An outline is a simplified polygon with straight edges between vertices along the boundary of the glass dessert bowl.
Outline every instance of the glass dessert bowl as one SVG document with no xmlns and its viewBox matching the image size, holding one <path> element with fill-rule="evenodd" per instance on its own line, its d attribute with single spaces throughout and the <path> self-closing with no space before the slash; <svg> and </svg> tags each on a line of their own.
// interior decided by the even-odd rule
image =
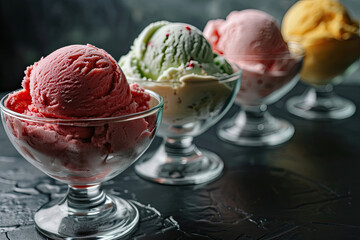
<svg viewBox="0 0 360 240">
<path fill-rule="evenodd" d="M 219 127 L 217 132 L 220 139 L 237 145 L 246 146 L 272 146 L 284 143 L 290 139 L 294 133 L 294 127 L 287 121 L 273 117 L 267 110 L 267 105 L 274 103 L 291 90 L 296 84 L 299 78 L 299 72 L 301 68 L 304 55 L 304 50 L 299 44 L 289 41 L 288 46 L 290 54 L 280 54 L 263 56 L 251 55 L 242 56 L 236 55 L 223 55 L 231 62 L 232 58 L 237 62 L 242 70 L 242 82 L 240 90 L 234 102 L 241 107 L 240 111 L 230 119 L 222 122 Z"/>
<path fill-rule="evenodd" d="M 297 116 L 305 119 L 314 120 L 327 120 L 344 119 L 353 115 L 355 111 L 355 105 L 350 101 L 336 95 L 333 91 L 333 87 L 341 82 L 341 76 L 352 71 L 351 65 L 359 59 L 360 55 L 360 37 L 358 20 L 356 20 L 341 1 L 335 0 L 324 0 L 320 1 L 299 1 L 290 7 L 283 17 L 282 26 L 282 31 L 284 38 L 288 41 L 295 41 L 301 43 L 306 52 L 306 55 L 301 73 L 301 81 L 309 86 L 303 95 L 294 97 L 288 100 L 287 105 L 288 111 Z"/>
<path fill-rule="evenodd" d="M 151 91 L 146 91 L 151 97 L 148 110 L 122 116 L 102 118 L 80 119 L 62 119 L 34 117 L 15 112 L 7 108 L 5 104 L 8 95 L 1 100 L 1 112 L 3 125 L 10 140 L 21 155 L 32 164 L 51 177 L 69 185 L 68 192 L 64 199 L 47 203 L 36 212 L 34 218 L 37 229 L 46 236 L 57 239 L 109 239 L 118 238 L 127 234 L 135 228 L 139 219 L 139 212 L 132 203 L 118 197 L 106 194 L 101 189 L 100 184 L 114 177 L 122 172 L 141 156 L 153 140 L 161 120 L 163 105 L 163 99 L 157 94 Z"/>
<path fill-rule="evenodd" d="M 237 70 L 232 74 L 217 77 L 213 76 L 202 76 L 190 75 L 181 81 L 161 81 L 157 82 L 129 77 L 127 77 L 129 82 L 135 82 L 144 88 L 158 92 L 164 99 L 164 110 L 163 119 L 159 129 L 158 135 L 165 139 L 154 155 L 141 159 L 135 166 L 135 171 L 143 178 L 162 184 L 176 185 L 197 184 L 212 181 L 221 175 L 224 165 L 220 157 L 210 151 L 202 149 L 198 149 L 193 142 L 193 138 L 201 134 L 221 119 L 228 110 L 232 104 L 240 86 L 240 81 L 241 71 L 234 64 L 233 68 Z"/>
</svg>

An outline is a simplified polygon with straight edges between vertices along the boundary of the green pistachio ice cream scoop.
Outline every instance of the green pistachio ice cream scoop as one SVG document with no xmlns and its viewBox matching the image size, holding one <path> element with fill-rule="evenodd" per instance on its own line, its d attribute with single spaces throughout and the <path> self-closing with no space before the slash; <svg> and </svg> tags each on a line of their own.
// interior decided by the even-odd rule
<svg viewBox="0 0 360 240">
<path fill-rule="evenodd" d="M 201 31 L 195 27 L 184 23 L 173 23 L 165 21 L 160 21 L 151 24 L 145 28 L 134 42 L 130 52 L 121 58 L 119 62 L 126 75 L 134 77 L 143 78 L 150 80 L 161 81 L 174 81 L 178 80 L 183 76 L 191 74 L 204 75 L 231 74 L 232 70 L 231 66 L 220 57 L 214 54 L 209 43 L 203 36 Z"/>
</svg>

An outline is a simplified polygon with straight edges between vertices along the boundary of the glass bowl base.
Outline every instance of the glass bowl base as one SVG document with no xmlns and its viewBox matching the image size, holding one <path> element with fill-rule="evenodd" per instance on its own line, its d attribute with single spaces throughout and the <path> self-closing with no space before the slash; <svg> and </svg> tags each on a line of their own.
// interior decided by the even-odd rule
<svg viewBox="0 0 360 240">
<path fill-rule="evenodd" d="M 37 230 L 46 236 L 52 239 L 117 239 L 131 233 L 135 228 L 139 220 L 139 213 L 136 207 L 131 203 L 118 197 L 112 196 L 106 196 L 106 202 L 99 208 L 72 210 L 68 205 L 66 199 L 59 202 L 52 201 L 46 204 L 35 213 L 35 223 Z"/>
<path fill-rule="evenodd" d="M 250 119 L 244 120 L 240 118 L 235 118 L 225 121 L 221 123 L 218 129 L 217 134 L 219 138 L 225 141 L 236 145 L 253 147 L 274 146 L 279 145 L 286 142 L 291 139 L 295 131 L 293 125 L 287 121 L 280 119 L 275 118 L 269 115 L 266 120 L 256 121 L 250 121 Z"/>
<path fill-rule="evenodd" d="M 215 154 L 209 151 L 201 149 L 201 151 L 196 148 L 194 152 L 190 155 L 185 156 L 180 154 L 179 155 L 167 153 L 163 144 L 153 157 L 143 159 L 138 161 L 135 166 L 135 172 L 140 176 L 147 180 L 162 184 L 173 185 L 182 185 L 199 184 L 214 181 L 221 175 L 224 167 L 223 161 Z"/>
<path fill-rule="evenodd" d="M 310 120 L 320 120 L 320 121 L 345 119 L 351 117 L 355 113 L 356 109 L 355 105 L 350 101 L 341 97 L 334 95 L 324 98 L 317 98 L 316 101 L 311 101 L 303 96 L 298 96 L 290 98 L 286 103 L 286 107 L 289 112 L 299 117 Z"/>
</svg>

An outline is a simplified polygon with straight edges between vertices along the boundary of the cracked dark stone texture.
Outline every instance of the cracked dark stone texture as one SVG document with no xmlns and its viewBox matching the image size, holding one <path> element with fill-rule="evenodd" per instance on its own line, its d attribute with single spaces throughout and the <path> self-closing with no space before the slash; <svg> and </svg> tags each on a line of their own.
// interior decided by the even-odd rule
<svg viewBox="0 0 360 240">
<path fill-rule="evenodd" d="M 228 240 L 245 239 L 360 239 L 360 226 L 358 218 L 360 214 L 360 183 L 358 175 L 360 168 L 359 158 L 360 154 L 360 130 L 359 126 L 360 114 L 359 110 L 351 119 L 332 122 L 315 122 L 305 121 L 292 116 L 283 110 L 285 98 L 269 108 L 274 115 L 290 120 L 295 126 L 297 131 L 290 142 L 279 147 L 262 149 L 252 148 L 243 148 L 221 142 L 215 135 L 216 126 L 195 140 L 198 146 L 213 150 L 225 160 L 225 170 L 223 176 L 213 183 L 191 186 L 164 186 L 145 181 L 137 176 L 131 168 L 102 186 L 107 191 L 133 201 L 140 210 L 142 219 L 137 231 L 127 239 L 147 240 L 158 239 L 224 239 Z M 2 127 L 0 133 L 0 240 L 37 239 L 44 239 L 35 229 L 32 216 L 36 209 L 49 200 L 62 196 L 66 190 L 66 186 L 51 179 L 21 158 L 11 145 Z M 360 106 L 359 87 L 343 86 L 339 85 L 335 91 L 346 96 Z M 161 141 L 157 138 L 147 153 L 151 154 Z M 303 91 L 304 86 L 300 84 L 289 95 L 297 94 Z M 225 117 L 231 117 L 238 109 L 235 105 Z"/>
</svg>

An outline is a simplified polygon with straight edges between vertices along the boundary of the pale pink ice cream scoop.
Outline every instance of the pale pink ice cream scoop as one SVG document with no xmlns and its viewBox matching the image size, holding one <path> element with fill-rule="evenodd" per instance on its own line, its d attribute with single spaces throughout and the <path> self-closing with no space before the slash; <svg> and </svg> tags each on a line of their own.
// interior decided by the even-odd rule
<svg viewBox="0 0 360 240">
<path fill-rule="evenodd" d="M 213 49 L 221 54 L 228 55 L 254 55 L 265 56 L 269 54 L 277 54 L 288 53 L 288 48 L 282 36 L 279 28 L 274 18 L 266 13 L 258 10 L 248 9 L 250 10 L 234 11 L 229 14 L 225 20 L 220 19 L 216 20 L 210 20 L 207 24 L 204 30 L 204 35 L 212 45 Z"/>
<path fill-rule="evenodd" d="M 291 80 L 298 69 L 299 61 L 292 57 L 287 44 L 283 38 L 279 27 L 275 19 L 271 15 L 259 10 L 249 9 L 241 11 L 234 11 L 229 14 L 225 20 L 220 19 L 208 21 L 204 31 L 204 35 L 212 46 L 213 50 L 224 56 L 230 62 L 238 64 L 243 71 L 241 88 L 235 102 L 250 105 L 258 105 L 263 99 L 282 87 Z"/>
</svg>

